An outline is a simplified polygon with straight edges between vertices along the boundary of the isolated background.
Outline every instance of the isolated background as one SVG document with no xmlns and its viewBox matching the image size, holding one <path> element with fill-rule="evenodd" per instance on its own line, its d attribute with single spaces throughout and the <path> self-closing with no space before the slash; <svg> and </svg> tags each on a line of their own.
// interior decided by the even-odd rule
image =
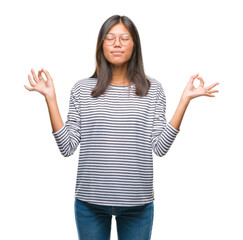
<svg viewBox="0 0 243 240">
<path fill-rule="evenodd" d="M 204 0 L 198 1 L 126 1 L 51 1 L 17 0 L 0 2 L 1 40 L 0 48 L 1 68 L 1 92 L 0 96 L 1 112 L 1 150 L 0 173 L 1 194 L 0 215 L 1 224 L 0 239 L 51 240 L 78 239 L 74 214 L 74 196 L 79 148 L 67 159 L 60 154 L 53 136 L 47 106 L 43 96 L 37 92 L 30 92 L 24 88 L 24 84 L 30 86 L 27 76 L 33 67 L 36 72 L 43 67 L 49 71 L 54 81 L 60 112 L 64 122 L 67 118 L 70 89 L 79 80 L 91 76 L 95 67 L 95 50 L 98 33 L 103 22 L 109 17 L 116 14 L 129 16 L 137 27 L 140 34 L 146 74 L 160 81 L 165 91 L 167 100 L 167 122 L 171 119 L 190 76 L 198 73 L 205 80 L 205 87 L 215 82 L 221 83 L 214 88 L 219 90 L 215 98 L 201 97 L 192 100 L 186 112 L 180 128 L 180 132 L 167 155 L 161 158 L 154 155 L 154 175 L 155 207 L 152 240 L 172 240 L 185 239 L 190 240 L 243 239 L 243 203 L 242 185 L 243 181 L 242 126 L 242 63 L 243 49 L 242 24 L 243 20 L 241 2 L 235 0 L 227 1 Z M 117 239 L 115 218 L 113 215 L 111 239 Z M 200 83 L 196 79 L 195 87 Z"/>
</svg>

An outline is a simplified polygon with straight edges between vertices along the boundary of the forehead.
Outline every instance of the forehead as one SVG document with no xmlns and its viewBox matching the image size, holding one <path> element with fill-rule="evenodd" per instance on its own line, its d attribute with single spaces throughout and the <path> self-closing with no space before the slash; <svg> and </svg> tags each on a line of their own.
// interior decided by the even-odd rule
<svg viewBox="0 0 243 240">
<path fill-rule="evenodd" d="M 126 33 L 129 34 L 129 32 L 127 28 L 126 28 L 124 24 L 120 23 L 115 25 L 107 32 L 109 33 L 118 34 L 122 34 Z"/>
</svg>

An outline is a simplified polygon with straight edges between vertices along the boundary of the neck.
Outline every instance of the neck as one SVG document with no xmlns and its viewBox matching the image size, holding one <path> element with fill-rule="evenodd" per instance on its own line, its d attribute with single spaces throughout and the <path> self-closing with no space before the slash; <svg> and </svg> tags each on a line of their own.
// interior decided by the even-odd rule
<svg viewBox="0 0 243 240">
<path fill-rule="evenodd" d="M 127 78 L 126 74 L 127 68 L 127 64 L 123 65 L 111 65 L 112 72 L 112 76 L 111 83 L 113 85 L 118 85 L 122 86 L 123 85 L 127 85 L 129 84 L 129 80 Z"/>
</svg>

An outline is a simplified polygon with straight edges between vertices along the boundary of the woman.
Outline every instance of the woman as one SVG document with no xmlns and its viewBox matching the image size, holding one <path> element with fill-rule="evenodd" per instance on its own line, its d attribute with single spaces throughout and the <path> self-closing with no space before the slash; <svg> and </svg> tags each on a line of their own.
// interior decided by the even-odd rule
<svg viewBox="0 0 243 240">
<path fill-rule="evenodd" d="M 215 83 L 208 87 L 204 87 L 204 80 L 197 74 L 192 76 L 184 90 L 177 108 L 173 117 L 169 123 L 166 122 L 165 112 L 166 108 L 166 99 L 161 83 L 155 79 L 145 75 L 144 71 L 139 34 L 133 22 L 126 16 L 114 15 L 107 19 L 101 27 L 98 37 L 96 52 L 96 68 L 94 74 L 89 78 L 82 79 L 75 83 L 71 91 L 67 120 L 64 125 L 59 112 L 52 78 L 48 71 L 41 69 L 36 77 L 34 70 L 31 69 L 34 81 L 27 75 L 32 88 L 25 86 L 28 91 L 37 91 L 44 95 L 48 108 L 54 136 L 60 151 L 66 157 L 72 155 L 80 143 L 80 150 L 75 193 L 75 215 L 79 239 L 96 239 L 101 240 L 110 238 L 111 223 L 112 215 L 115 215 L 119 240 L 151 239 L 154 209 L 153 174 L 153 165 L 152 152 L 161 157 L 166 154 L 177 135 L 184 113 L 191 99 L 201 96 L 215 97 L 211 94 L 219 91 L 211 89 L 220 83 Z M 195 88 L 193 83 L 196 78 L 200 80 L 200 86 Z M 43 80 L 42 73 L 46 75 L 47 81 Z"/>
</svg>

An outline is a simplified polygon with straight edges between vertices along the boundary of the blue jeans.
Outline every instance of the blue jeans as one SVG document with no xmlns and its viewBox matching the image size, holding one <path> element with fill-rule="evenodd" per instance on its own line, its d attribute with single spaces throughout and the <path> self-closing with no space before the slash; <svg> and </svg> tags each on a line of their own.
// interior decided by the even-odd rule
<svg viewBox="0 0 243 240">
<path fill-rule="evenodd" d="M 118 240 L 150 240 L 151 236 L 153 220 L 154 212 L 154 206 L 153 201 L 150 203 L 144 205 L 128 207 L 116 206 L 106 206 L 91 204 L 87 202 L 75 198 L 74 209 L 75 207 L 75 217 L 79 240 L 110 240 L 111 225 L 112 219 L 112 215 L 115 215 L 117 228 Z"/>
</svg>

